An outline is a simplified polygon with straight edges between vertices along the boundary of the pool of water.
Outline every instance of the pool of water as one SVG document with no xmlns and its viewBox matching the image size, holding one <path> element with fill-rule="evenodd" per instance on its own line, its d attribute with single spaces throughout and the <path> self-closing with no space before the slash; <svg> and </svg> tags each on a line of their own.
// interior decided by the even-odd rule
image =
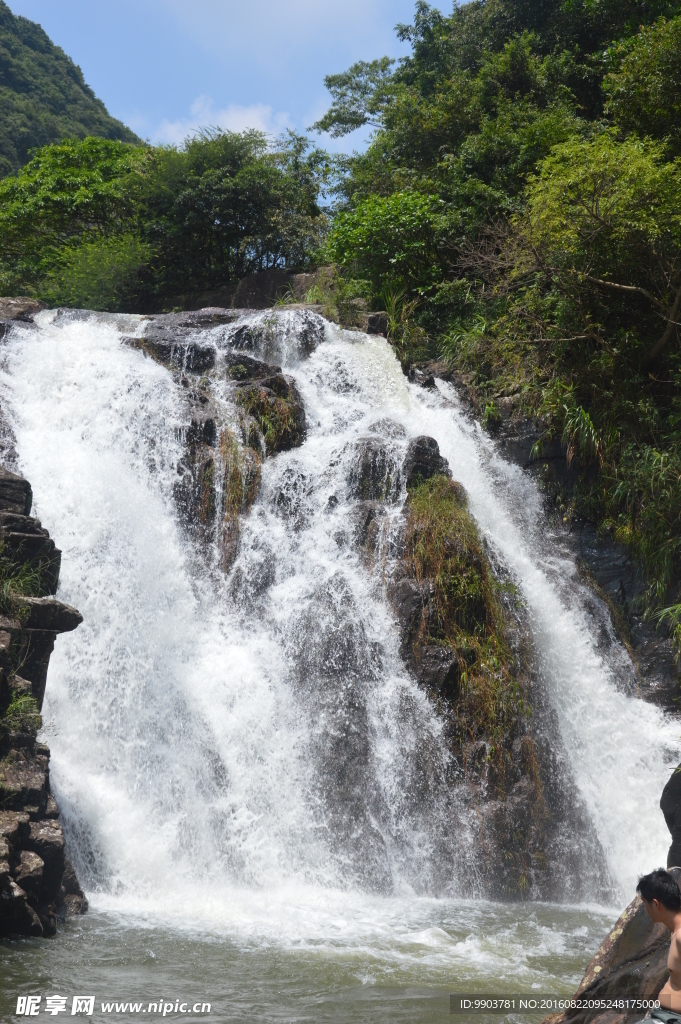
<svg viewBox="0 0 681 1024">
<path fill-rule="evenodd" d="M 285 907 L 275 899 L 268 924 L 266 894 L 260 893 L 255 903 L 264 915 L 260 921 L 246 920 L 224 931 L 217 920 L 212 932 L 197 933 L 138 917 L 132 921 L 95 905 L 87 916 L 66 924 L 55 940 L 25 940 L 0 943 L 1 970 L 0 1020 L 10 1021 L 20 995 L 40 995 L 40 1019 L 46 1019 L 46 998 L 57 994 L 67 997 L 66 1012 L 52 1019 L 70 1018 L 73 996 L 95 996 L 94 1021 L 152 1020 L 164 1015 L 149 1009 L 149 1004 L 173 1004 L 166 1019 L 220 1022 L 342 1022 L 346 1024 L 392 1021 L 422 1024 L 449 1019 L 449 995 L 458 992 L 572 995 L 592 954 L 618 913 L 616 909 L 547 905 L 498 905 L 483 901 L 393 900 L 324 893 Z M 190 1012 L 196 1003 L 210 1003 L 210 1013 Z M 485 1015 L 472 1018 L 481 1024 L 505 1019 Z M 138 1011 L 122 1010 L 120 1003 L 141 1003 Z M 538 1016 L 509 1015 L 508 1020 L 540 1020 Z M 189 1012 L 174 1012 L 178 1003 L 187 1005 Z M 119 1003 L 119 1009 L 101 1010 L 108 1003 Z"/>
</svg>

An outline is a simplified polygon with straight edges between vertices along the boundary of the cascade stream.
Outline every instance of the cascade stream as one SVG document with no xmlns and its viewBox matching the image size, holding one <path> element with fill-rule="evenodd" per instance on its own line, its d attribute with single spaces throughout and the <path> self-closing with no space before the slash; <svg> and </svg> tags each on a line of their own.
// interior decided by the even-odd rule
<svg viewBox="0 0 681 1024">
<path fill-rule="evenodd" d="M 270 314 L 269 350 L 257 354 L 277 361 L 295 381 L 307 412 L 307 438 L 301 447 L 264 460 L 260 498 L 242 522 L 239 557 L 226 576 L 181 528 L 174 496 L 186 417 L 182 387 L 169 371 L 120 339 L 145 332 L 142 317 L 50 312 L 37 316 L 37 328 L 17 324 L 4 346 L 1 379 L 3 402 L 16 438 L 19 470 L 32 482 L 37 514 L 63 551 L 59 597 L 80 609 L 85 620 L 77 632 L 59 640 L 51 663 L 43 715 L 53 781 L 71 854 L 95 914 L 267 943 L 351 944 L 377 959 L 392 930 L 409 937 L 403 950 L 422 940 L 434 960 L 450 961 L 462 940 L 503 978 L 502 952 L 480 938 L 447 939 L 447 926 L 465 906 L 471 923 L 488 913 L 476 894 L 475 812 L 448 787 L 441 720 L 401 663 L 397 627 L 386 601 L 380 563 L 369 569 L 352 543 L 351 459 L 357 439 L 372 433 L 387 442 L 398 466 L 411 436 L 430 434 L 469 495 L 470 509 L 489 546 L 510 572 L 525 604 L 539 673 L 558 723 L 572 777 L 599 841 L 612 891 L 584 893 L 590 905 L 628 903 L 638 874 L 664 861 L 669 838 L 657 803 L 672 764 L 681 760 L 680 729 L 659 708 L 638 699 L 632 663 L 613 636 L 605 646 L 567 541 L 548 529 L 534 479 L 499 456 L 494 443 L 465 415 L 450 384 L 427 391 L 406 380 L 386 340 L 326 324 L 323 342 L 309 352 L 300 340 L 295 311 Z M 245 314 L 241 321 L 204 330 L 202 339 L 220 354 L 233 348 L 236 327 L 265 314 Z M 536 910 L 533 938 L 523 937 L 525 952 L 550 946 L 556 934 Z M 592 946 L 604 919 L 566 924 Z M 404 493 L 388 509 L 384 534 L 399 514 Z M 229 423 L 229 391 L 223 389 L 220 408 Z"/>
</svg>

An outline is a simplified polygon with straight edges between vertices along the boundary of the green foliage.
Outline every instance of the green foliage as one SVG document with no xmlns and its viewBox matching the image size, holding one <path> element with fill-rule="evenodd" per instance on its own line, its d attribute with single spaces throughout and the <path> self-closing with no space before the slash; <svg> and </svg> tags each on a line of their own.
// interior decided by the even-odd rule
<svg viewBox="0 0 681 1024">
<path fill-rule="evenodd" d="M 266 389 L 254 385 L 240 388 L 236 396 L 237 404 L 249 415 L 253 417 L 262 433 L 267 454 L 271 454 L 300 444 L 302 440 L 299 420 L 293 408 L 291 400 L 272 393 Z"/>
<path fill-rule="evenodd" d="M 140 290 L 140 280 L 145 268 L 153 261 L 153 249 L 132 233 L 109 237 L 105 237 L 73 247 L 66 247 L 59 253 L 59 264 L 49 272 L 41 287 L 41 296 L 51 305 L 65 305 L 69 307 L 113 311 L 130 306 Z"/>
<path fill-rule="evenodd" d="M 486 404 L 481 422 L 482 427 L 492 433 L 496 433 L 501 427 L 503 420 L 501 412 L 496 404 L 493 401 Z"/>
<path fill-rule="evenodd" d="M 681 18 L 677 17 L 669 21 L 663 18 L 651 26 L 643 26 L 636 36 L 620 42 L 610 50 L 609 56 L 616 69 L 605 76 L 603 85 L 607 98 L 606 110 L 621 129 L 653 138 L 667 140 L 671 155 L 681 155 Z"/>
<path fill-rule="evenodd" d="M 42 725 L 42 719 L 35 699 L 31 695 L 15 693 L 0 720 L 0 726 L 12 732 L 28 732 L 36 735 Z"/>
<path fill-rule="evenodd" d="M 28 160 L 29 150 L 69 138 L 95 136 L 135 143 L 139 141 L 131 131 L 108 114 L 103 104 L 85 83 L 81 72 L 59 47 L 54 46 L 40 26 L 22 17 L 15 17 L 5 3 L 0 0 L 0 176 L 14 173 Z"/>
<path fill-rule="evenodd" d="M 389 336 L 403 364 L 443 354 L 462 375 L 487 427 L 495 425 L 497 395 L 513 395 L 517 412 L 543 417 L 546 429 L 534 455 L 549 438 L 561 438 L 574 474 L 574 491 L 565 497 L 567 517 L 586 516 L 629 544 L 649 574 L 651 602 L 660 602 L 681 567 L 681 436 L 679 324 L 681 320 L 681 169 L 679 137 L 681 6 L 677 0 L 579 0 L 548 4 L 541 0 L 481 0 L 456 7 L 448 17 L 419 0 L 413 24 L 397 28 L 412 53 L 391 69 L 383 65 L 380 80 L 349 73 L 343 88 L 364 88 L 358 109 L 377 126 L 366 153 L 336 161 L 337 210 L 328 245 L 332 258 L 369 282 L 373 307 L 387 310 Z M 323 123 L 342 134 L 344 110 L 336 101 Z"/>
<path fill-rule="evenodd" d="M 681 164 L 664 162 L 660 143 L 639 140 L 634 135 L 621 142 L 609 130 L 588 141 L 574 138 L 553 150 L 527 185 L 527 212 L 515 219 L 515 240 L 518 247 L 516 277 L 537 271 L 541 279 L 570 301 L 574 322 L 606 347 L 641 361 L 658 356 L 671 337 L 668 325 L 676 319 L 675 304 L 681 283 Z"/>
<path fill-rule="evenodd" d="M 215 131 L 190 139 L 181 151 L 171 147 L 156 149 L 91 138 L 43 148 L 17 175 L 0 181 L 0 289 L 6 294 L 34 294 L 53 304 L 139 311 L 173 306 L 179 296 L 220 288 L 249 274 L 275 266 L 305 267 L 319 246 L 326 220 L 316 202 L 326 163 L 317 151 L 307 153 L 307 142 L 291 134 L 271 149 L 260 132 L 224 133 Z"/>
<path fill-rule="evenodd" d="M 368 278 L 378 291 L 387 282 L 413 287 L 417 282 L 436 280 L 440 270 L 433 246 L 433 197 L 414 192 L 399 192 L 387 197 L 373 196 L 361 202 L 355 210 L 339 213 L 334 221 L 327 244 L 327 251 L 331 260 L 361 277 Z"/>
<path fill-rule="evenodd" d="M 45 592 L 42 574 L 39 567 L 30 561 L 22 561 L 18 558 L 7 558 L 4 553 L 4 547 L 0 545 L 0 612 L 11 615 L 15 614 L 13 599 L 15 595 L 32 597 L 44 596 Z"/>
<path fill-rule="evenodd" d="M 667 624 L 671 633 L 674 646 L 679 657 L 681 657 L 681 604 L 677 604 L 663 609 L 657 613 L 658 622 Z"/>
<path fill-rule="evenodd" d="M 332 107 L 327 114 L 313 125 L 311 130 L 328 131 L 335 139 L 367 124 L 377 124 L 373 119 L 389 99 L 390 93 L 388 88 L 391 76 L 390 68 L 394 64 L 394 60 L 384 57 L 370 62 L 359 61 L 344 73 L 326 76 L 324 82 L 334 101 Z"/>
</svg>

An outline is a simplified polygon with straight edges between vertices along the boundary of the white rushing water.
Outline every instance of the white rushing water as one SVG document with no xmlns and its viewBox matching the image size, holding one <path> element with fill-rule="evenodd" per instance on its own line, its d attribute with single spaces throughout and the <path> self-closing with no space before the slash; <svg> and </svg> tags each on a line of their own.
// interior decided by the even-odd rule
<svg viewBox="0 0 681 1024">
<path fill-rule="evenodd" d="M 304 401 L 309 431 L 303 447 L 265 461 L 261 496 L 243 525 L 240 555 L 227 581 L 200 570 L 194 550 L 180 527 L 173 495 L 184 415 L 182 389 L 170 372 L 121 342 L 121 331 L 142 330 L 138 319 L 101 316 L 62 318 L 45 312 L 37 330 L 17 326 L 4 347 L 3 395 L 16 436 L 20 469 L 32 483 L 37 514 L 63 551 L 59 597 L 79 607 L 85 621 L 76 633 L 56 641 L 43 713 L 55 788 L 78 865 L 97 907 L 238 934 L 343 941 L 350 932 L 371 941 L 399 917 L 408 936 L 421 930 L 433 897 L 453 900 L 476 873 L 471 813 L 447 799 L 441 723 L 399 661 L 397 628 L 386 605 L 379 572 L 369 572 L 350 541 L 352 501 L 347 486 L 355 443 L 370 431 L 389 440 L 398 458 L 411 436 L 431 434 L 470 495 L 470 509 L 490 543 L 513 573 L 525 601 L 543 679 L 558 719 L 568 759 L 623 900 L 630 899 L 637 874 L 663 863 L 669 840 L 657 800 L 679 750 L 679 727 L 658 709 L 631 696 L 622 677 L 623 651 L 610 658 L 599 649 L 572 558 L 559 538 L 546 537 L 536 484 L 519 469 L 507 464 L 461 411 L 448 385 L 427 393 L 406 381 L 386 341 L 327 326 L 325 342 L 303 359 L 290 332 L 273 355 L 294 376 Z M 218 327 L 208 334 L 219 348 L 228 344 L 229 331 Z"/>
</svg>

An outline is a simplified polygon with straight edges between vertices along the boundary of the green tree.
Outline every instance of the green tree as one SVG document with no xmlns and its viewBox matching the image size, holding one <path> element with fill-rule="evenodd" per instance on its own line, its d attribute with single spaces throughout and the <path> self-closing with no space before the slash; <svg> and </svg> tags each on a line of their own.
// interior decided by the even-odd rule
<svg viewBox="0 0 681 1024">
<path fill-rule="evenodd" d="M 668 21 L 661 18 L 655 25 L 642 27 L 636 36 L 613 47 L 609 54 L 611 61 L 619 63 L 618 69 L 607 74 L 603 83 L 607 99 L 606 110 L 620 128 L 653 138 L 668 140 L 671 155 L 681 155 L 681 16 Z"/>
</svg>

